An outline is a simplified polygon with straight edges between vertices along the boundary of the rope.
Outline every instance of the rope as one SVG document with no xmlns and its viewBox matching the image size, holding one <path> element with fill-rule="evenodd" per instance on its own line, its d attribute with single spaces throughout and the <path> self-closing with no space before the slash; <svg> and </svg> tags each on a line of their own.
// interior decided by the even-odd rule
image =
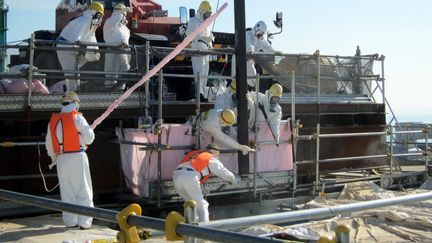
<svg viewBox="0 0 432 243">
<path fill-rule="evenodd" d="M 39 171 L 41 175 L 45 190 L 48 192 L 51 192 L 56 189 L 59 185 L 59 183 L 51 189 L 49 189 L 47 188 L 46 181 L 41 168 L 41 159 L 40 146 L 39 144 L 37 145 L 38 151 L 38 165 Z"/>
</svg>

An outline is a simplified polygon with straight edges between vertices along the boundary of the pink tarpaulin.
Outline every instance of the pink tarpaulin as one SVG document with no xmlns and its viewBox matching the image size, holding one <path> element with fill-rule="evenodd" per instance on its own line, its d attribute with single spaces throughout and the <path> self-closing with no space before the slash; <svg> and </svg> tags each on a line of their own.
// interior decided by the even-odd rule
<svg viewBox="0 0 432 243">
<path fill-rule="evenodd" d="M 158 170 L 158 162 L 157 151 L 143 150 L 143 146 L 137 145 L 121 144 L 121 154 L 122 166 L 127 186 L 136 196 L 149 197 L 149 185 L 150 181 L 157 180 Z M 283 143 L 276 147 L 274 144 L 264 145 L 259 145 L 256 153 L 250 154 L 250 173 L 253 173 L 254 163 L 254 156 L 257 156 L 257 172 L 264 172 L 292 170 L 292 143 L 285 143 L 291 139 L 291 130 L 289 124 L 289 120 L 285 121 L 281 121 L 280 140 Z M 162 127 L 162 144 L 173 146 L 190 146 L 193 141 L 190 125 L 176 124 L 164 124 Z M 182 149 L 180 150 L 162 150 L 161 163 L 161 177 L 163 181 L 172 180 L 172 174 L 179 162 L 190 149 Z M 116 134 L 120 140 L 131 141 L 135 142 L 157 144 L 158 140 L 157 135 L 153 134 L 150 129 L 145 130 L 141 129 L 117 129 Z M 220 159 L 227 168 L 234 173 L 238 173 L 237 153 L 222 153 Z M 258 142 L 272 141 L 273 137 L 266 122 L 258 124 Z M 223 145 L 218 141 L 214 141 L 209 134 L 203 132 L 200 138 L 200 142 L 203 149 L 210 142 L 215 142 L 223 149 L 230 149 Z M 252 133 L 249 136 L 252 141 L 255 135 Z"/>
</svg>

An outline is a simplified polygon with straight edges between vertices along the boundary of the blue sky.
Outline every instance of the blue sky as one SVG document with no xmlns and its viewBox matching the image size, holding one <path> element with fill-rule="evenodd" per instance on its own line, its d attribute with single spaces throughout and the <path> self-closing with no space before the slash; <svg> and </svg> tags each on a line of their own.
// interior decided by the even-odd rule
<svg viewBox="0 0 432 243">
<path fill-rule="evenodd" d="M 363 54 L 382 54 L 386 56 L 385 62 L 386 96 L 391 106 L 399 120 L 432 122 L 432 74 L 430 76 L 432 51 L 432 18 L 430 12 L 432 8 L 432 1 L 426 0 L 405 1 L 401 0 L 364 0 L 360 1 L 332 0 L 327 1 L 317 0 L 296 1 L 290 0 L 246 0 L 246 21 L 247 27 L 252 26 L 259 20 L 267 21 L 270 31 L 276 31 L 275 27 L 271 24 L 277 10 L 283 12 L 284 27 L 283 34 L 274 37 L 273 44 L 275 49 L 291 54 L 302 53 L 312 53 L 318 49 L 322 55 L 353 55 L 357 45 L 361 48 Z M 28 38 L 33 30 L 44 29 L 55 29 L 55 8 L 61 0 L 30 1 L 26 0 L 5 0 L 9 7 L 8 20 L 8 42 Z M 218 19 L 215 24 L 215 31 L 234 32 L 234 0 L 221 0 L 219 4 L 228 3 L 228 8 Z M 197 8 L 201 0 L 186 0 L 182 1 L 164 0 L 155 0 L 167 9 L 170 16 L 178 16 L 178 9 L 180 5 L 190 8 Z M 215 9 L 218 4 L 218 0 L 210 0 Z"/>
</svg>

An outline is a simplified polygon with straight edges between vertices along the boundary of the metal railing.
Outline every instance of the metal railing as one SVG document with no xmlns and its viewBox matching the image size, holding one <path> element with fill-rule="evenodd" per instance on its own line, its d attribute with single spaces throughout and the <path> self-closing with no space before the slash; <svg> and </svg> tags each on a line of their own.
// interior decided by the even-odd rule
<svg viewBox="0 0 432 243">
<path fill-rule="evenodd" d="M 119 213 L 117 211 L 99 208 L 76 205 L 52 199 L 34 196 L 0 189 L 0 198 L 17 203 L 29 205 L 57 211 L 64 211 L 76 214 L 84 215 L 102 220 L 108 222 L 117 223 L 118 221 L 116 217 Z M 242 242 L 246 241 L 255 242 L 276 242 L 280 241 L 246 234 L 237 232 L 232 232 L 194 225 L 182 223 L 179 223 L 174 229 L 178 235 L 185 235 L 203 239 L 224 242 Z M 126 222 L 130 225 L 162 231 L 165 231 L 166 227 L 166 220 L 131 214 L 127 217 Z"/>
</svg>

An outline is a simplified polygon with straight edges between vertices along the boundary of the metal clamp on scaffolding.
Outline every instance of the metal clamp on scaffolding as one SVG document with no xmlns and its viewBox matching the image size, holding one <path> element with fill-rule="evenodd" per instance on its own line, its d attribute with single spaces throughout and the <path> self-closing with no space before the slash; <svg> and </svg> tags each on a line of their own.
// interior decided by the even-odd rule
<svg viewBox="0 0 432 243">
<path fill-rule="evenodd" d="M 121 211 L 116 215 L 116 218 L 119 224 L 121 230 L 117 235 L 119 242 L 126 243 L 136 243 L 140 241 L 140 238 L 136 226 L 129 225 L 127 222 L 128 217 L 131 215 L 141 215 L 142 211 L 140 206 L 139 205 L 134 203 L 130 205 Z"/>
<path fill-rule="evenodd" d="M 174 211 L 172 212 L 170 212 L 167 216 L 165 225 L 166 239 L 169 241 L 181 240 L 185 240 L 187 238 L 186 237 L 182 235 L 178 235 L 176 232 L 176 229 L 178 225 L 186 222 L 186 219 L 178 213 Z"/>
</svg>

